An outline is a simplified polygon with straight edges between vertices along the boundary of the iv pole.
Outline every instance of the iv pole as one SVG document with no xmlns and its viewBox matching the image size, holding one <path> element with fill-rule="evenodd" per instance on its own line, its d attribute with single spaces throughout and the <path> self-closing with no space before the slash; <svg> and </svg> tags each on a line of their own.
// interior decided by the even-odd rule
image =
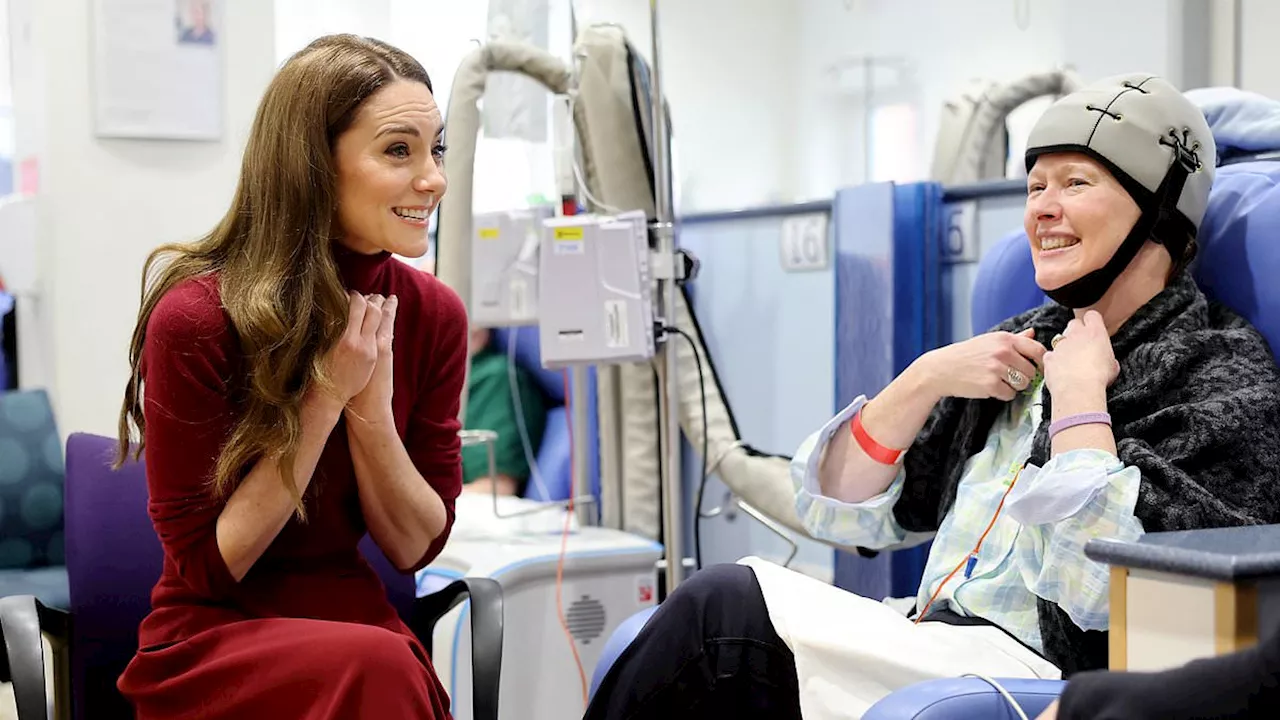
<svg viewBox="0 0 1280 720">
<path fill-rule="evenodd" d="M 659 384 L 659 416 L 663 489 L 663 543 L 665 550 L 665 589 L 669 595 L 683 579 L 685 572 L 682 532 L 684 524 L 678 389 L 677 356 L 673 335 L 668 334 L 659 352 L 658 376 Z M 652 116 L 652 160 L 655 179 L 655 221 L 651 226 L 656 242 L 655 275 L 658 279 L 661 316 L 665 324 L 675 324 L 677 269 L 675 257 L 672 192 L 669 167 L 669 133 L 661 80 L 660 45 L 657 0 L 649 0 L 652 43 L 650 97 Z"/>
</svg>

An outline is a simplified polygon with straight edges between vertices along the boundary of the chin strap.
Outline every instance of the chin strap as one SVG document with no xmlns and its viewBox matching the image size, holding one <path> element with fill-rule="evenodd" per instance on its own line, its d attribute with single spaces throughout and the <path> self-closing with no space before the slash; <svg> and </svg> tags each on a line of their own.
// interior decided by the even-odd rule
<svg viewBox="0 0 1280 720">
<path fill-rule="evenodd" d="M 1126 238 L 1105 266 L 1059 288 L 1045 291 L 1046 295 L 1059 304 L 1074 309 L 1092 306 L 1102 298 L 1117 278 L 1131 262 L 1146 241 L 1151 240 L 1165 245 L 1175 262 L 1182 256 L 1194 228 L 1188 233 L 1188 224 L 1177 208 L 1187 177 L 1202 166 L 1196 152 L 1200 143 L 1188 146 L 1189 138 L 1185 132 L 1180 137 L 1175 130 L 1170 130 L 1168 135 L 1160 139 L 1161 144 L 1174 148 L 1174 159 L 1161 183 Z"/>
</svg>

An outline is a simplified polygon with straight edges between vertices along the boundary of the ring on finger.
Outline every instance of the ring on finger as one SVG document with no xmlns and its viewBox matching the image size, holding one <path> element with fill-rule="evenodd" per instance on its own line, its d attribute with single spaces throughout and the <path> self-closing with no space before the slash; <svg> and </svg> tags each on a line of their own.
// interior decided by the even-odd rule
<svg viewBox="0 0 1280 720">
<path fill-rule="evenodd" d="M 1009 367 L 1006 371 L 1004 380 L 1014 389 L 1020 391 L 1026 388 L 1027 380 L 1025 375 L 1013 367 Z"/>
</svg>

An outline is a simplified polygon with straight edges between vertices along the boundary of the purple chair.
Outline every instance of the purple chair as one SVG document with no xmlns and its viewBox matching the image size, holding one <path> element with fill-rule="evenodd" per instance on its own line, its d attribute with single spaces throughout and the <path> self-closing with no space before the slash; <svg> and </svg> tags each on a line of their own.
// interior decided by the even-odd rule
<svg viewBox="0 0 1280 720">
<path fill-rule="evenodd" d="M 56 644 L 68 644 L 69 652 L 59 653 L 69 662 L 55 670 L 56 695 L 60 704 L 71 698 L 71 713 L 59 708 L 58 716 L 77 718 L 133 717 L 131 708 L 115 688 L 116 680 L 137 649 L 139 624 L 150 608 L 150 593 L 161 572 L 164 554 L 147 513 L 147 492 L 144 463 L 128 461 L 119 471 L 111 469 L 116 440 L 88 434 L 73 434 L 68 438 L 66 457 L 66 550 L 70 592 L 70 613 L 48 608 L 29 594 L 0 598 L 0 623 L 20 720 L 52 720 L 46 695 L 41 631 L 50 635 Z M 431 595 L 415 599 L 413 578 L 397 572 L 367 535 L 360 548 L 385 583 L 390 600 L 430 654 L 433 626 L 442 615 L 466 599 L 471 601 L 475 717 L 496 720 L 502 643 L 503 617 L 501 588 L 490 578 L 464 578 Z"/>
</svg>

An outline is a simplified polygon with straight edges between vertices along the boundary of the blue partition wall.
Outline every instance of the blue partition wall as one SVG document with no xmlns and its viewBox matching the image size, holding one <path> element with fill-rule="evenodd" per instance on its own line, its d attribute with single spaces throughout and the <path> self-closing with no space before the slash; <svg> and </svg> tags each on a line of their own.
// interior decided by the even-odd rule
<svg viewBox="0 0 1280 720">
<path fill-rule="evenodd" d="M 779 248 L 784 220 L 791 216 L 830 212 L 828 203 L 684 217 L 679 224 L 679 244 L 701 260 L 700 274 L 689 285 L 692 306 L 723 392 L 743 439 L 761 452 L 787 456 L 828 417 L 833 387 L 834 274 L 831 268 L 789 273 L 781 265 Z M 702 521 L 703 565 L 735 561 L 748 554 L 780 561 L 790 552 L 787 544 L 741 512 L 730 512 Z M 683 456 L 686 493 L 686 545 L 692 553 L 692 515 L 701 474 L 701 449 L 685 445 Z M 801 538 L 793 565 L 822 578 L 832 573 L 830 546 Z M 706 511 L 721 505 L 727 489 L 712 473 L 704 501 Z"/>
<path fill-rule="evenodd" d="M 835 412 L 859 395 L 875 395 L 920 354 L 941 344 L 949 335 L 950 301 L 942 292 L 939 244 L 942 189 L 934 182 L 907 185 L 873 184 L 842 190 L 836 194 L 833 216 L 835 251 Z M 875 599 L 912 596 L 917 592 L 928 545 L 890 553 L 835 554 L 835 583 L 846 590 Z"/>
<path fill-rule="evenodd" d="M 863 185 L 840 191 L 830 205 L 816 204 L 687 217 L 680 224 L 680 244 L 703 260 L 701 274 L 690 285 L 692 303 L 723 390 L 745 440 L 761 451 L 786 455 L 835 412 L 863 393 L 872 397 L 923 352 L 970 336 L 969 305 L 979 257 L 1021 219 L 1022 189 L 1018 183 L 944 189 L 935 183 Z M 820 577 L 830 568 L 836 585 L 871 598 L 904 597 L 916 594 L 928 547 L 865 556 L 836 552 L 814 541 L 801 540 L 796 565 Z M 730 513 L 702 523 L 704 562 L 731 562 L 749 553 L 778 560 L 788 548 L 761 526 Z M 786 272 L 780 265 L 778 251 L 785 216 L 830 211 L 831 267 L 805 272 Z M 692 538 L 693 502 L 701 471 L 697 449 L 685 447 L 686 536 Z M 712 475 L 705 501 L 707 509 L 720 504 L 726 488 Z M 968 222 L 957 220 L 956 212 L 963 211 Z"/>
</svg>

